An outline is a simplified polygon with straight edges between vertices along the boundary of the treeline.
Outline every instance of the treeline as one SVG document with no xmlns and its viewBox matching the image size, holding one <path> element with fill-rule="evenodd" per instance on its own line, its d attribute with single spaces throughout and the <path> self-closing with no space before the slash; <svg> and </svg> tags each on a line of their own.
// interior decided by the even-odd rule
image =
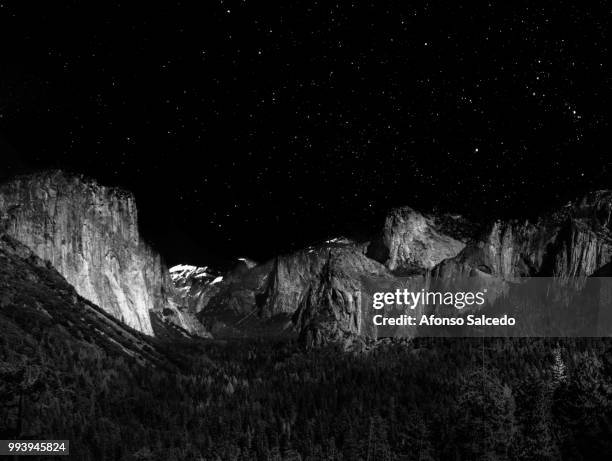
<svg viewBox="0 0 612 461">
<path fill-rule="evenodd" d="M 0 437 L 69 438 L 74 459 L 85 460 L 351 460 L 579 460 L 612 459 L 612 365 L 609 361 L 609 340 L 481 340 L 477 339 L 433 340 L 420 339 L 410 346 L 386 346 L 362 355 L 344 353 L 331 348 L 304 353 L 289 343 L 235 341 L 226 344 L 207 342 L 179 351 L 172 345 L 173 354 L 183 360 L 175 372 L 138 364 L 122 356 L 86 347 L 80 342 L 57 341 L 52 328 L 33 341 L 0 334 Z"/>
</svg>

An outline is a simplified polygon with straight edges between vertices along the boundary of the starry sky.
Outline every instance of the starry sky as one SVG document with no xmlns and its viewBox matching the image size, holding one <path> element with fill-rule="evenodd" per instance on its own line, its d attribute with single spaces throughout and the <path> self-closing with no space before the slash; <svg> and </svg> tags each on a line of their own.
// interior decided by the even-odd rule
<svg viewBox="0 0 612 461">
<path fill-rule="evenodd" d="M 102 1 L 18 2 L 0 0 L 0 119 L 1 177 L 35 168 L 58 167 L 78 171 L 135 192 L 139 205 L 142 231 L 171 263 L 222 264 L 239 255 L 262 259 L 340 234 L 362 236 L 379 226 L 388 207 L 407 204 L 423 210 L 455 211 L 471 216 L 525 217 L 566 201 L 590 189 L 612 187 L 610 151 L 611 74 L 610 69 L 610 5 L 605 2 L 468 2 L 376 2 L 286 1 L 128 2 Z"/>
</svg>

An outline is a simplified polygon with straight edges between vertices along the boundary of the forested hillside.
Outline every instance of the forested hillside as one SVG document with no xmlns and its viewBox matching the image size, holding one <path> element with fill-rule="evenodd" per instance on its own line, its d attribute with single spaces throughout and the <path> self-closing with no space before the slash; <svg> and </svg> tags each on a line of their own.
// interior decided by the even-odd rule
<svg viewBox="0 0 612 461">
<path fill-rule="evenodd" d="M 183 460 L 188 459 L 329 460 L 542 459 L 611 459 L 612 447 L 610 420 L 612 413 L 612 371 L 604 351 L 610 344 L 597 340 L 565 341 L 541 340 L 444 340 L 380 348 L 366 355 L 348 354 L 332 349 L 308 353 L 299 352 L 292 345 L 259 342 L 203 343 L 182 351 L 183 368 L 174 370 L 142 365 L 113 354 L 66 343 L 57 332 L 27 334 L 3 315 L 0 345 L 3 436 L 17 430 L 29 438 L 70 438 L 74 460 Z"/>
<path fill-rule="evenodd" d="M 54 269 L 11 238 L 1 237 L 0 250 L 0 438 L 70 439 L 72 458 L 83 461 L 122 460 L 406 460 L 582 460 L 612 458 L 612 341 L 602 339 L 546 340 L 421 339 L 380 342 L 366 353 L 352 354 L 333 346 L 309 351 L 290 341 L 250 340 L 211 340 L 175 334 L 154 316 L 154 327 L 165 332 L 153 339 L 131 329 L 81 298 Z"/>
</svg>

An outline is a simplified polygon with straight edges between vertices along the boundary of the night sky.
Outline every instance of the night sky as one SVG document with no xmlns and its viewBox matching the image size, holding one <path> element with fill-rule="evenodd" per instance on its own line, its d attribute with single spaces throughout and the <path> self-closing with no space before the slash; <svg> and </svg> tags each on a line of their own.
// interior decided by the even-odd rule
<svg viewBox="0 0 612 461">
<path fill-rule="evenodd" d="M 217 1 L 187 2 L 116 2 L 110 1 L 0 2 L 0 152 L 2 176 L 36 168 L 59 167 L 74 170 L 132 190 L 139 201 L 142 231 L 171 263 L 221 264 L 238 255 L 261 259 L 340 234 L 363 234 L 379 225 L 388 207 L 406 204 L 425 210 L 451 210 L 474 216 L 530 216 L 590 189 L 612 187 L 610 151 L 611 141 L 610 5 L 603 2 L 581 5 L 577 2 L 469 2 L 469 9 L 454 2 L 293 2 Z"/>
</svg>

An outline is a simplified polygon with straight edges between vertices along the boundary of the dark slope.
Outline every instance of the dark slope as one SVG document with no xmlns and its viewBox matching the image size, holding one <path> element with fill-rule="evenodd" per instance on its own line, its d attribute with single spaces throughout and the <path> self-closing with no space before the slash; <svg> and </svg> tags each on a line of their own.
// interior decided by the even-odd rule
<svg viewBox="0 0 612 461">
<path fill-rule="evenodd" d="M 48 263 L 35 256 L 28 248 L 8 236 L 1 236 L 0 241 L 0 326 L 6 344 L 16 337 L 26 346 L 39 347 L 41 342 L 52 340 L 58 340 L 70 346 L 76 352 L 83 350 L 132 360 L 143 365 L 158 366 L 167 363 L 167 359 L 157 350 L 155 344 L 142 334 L 115 319 L 98 307 L 79 296 L 71 285 Z"/>
<path fill-rule="evenodd" d="M 182 372 L 188 365 L 187 356 L 202 343 L 164 322 L 154 322 L 164 340 L 149 337 L 125 325 L 78 295 L 72 286 L 48 263 L 35 256 L 28 248 L 6 235 L 0 235 L 0 438 L 30 437 L 83 439 L 85 427 L 91 428 L 105 422 L 96 419 L 90 420 L 104 401 L 145 395 L 150 375 L 166 379 Z"/>
</svg>

